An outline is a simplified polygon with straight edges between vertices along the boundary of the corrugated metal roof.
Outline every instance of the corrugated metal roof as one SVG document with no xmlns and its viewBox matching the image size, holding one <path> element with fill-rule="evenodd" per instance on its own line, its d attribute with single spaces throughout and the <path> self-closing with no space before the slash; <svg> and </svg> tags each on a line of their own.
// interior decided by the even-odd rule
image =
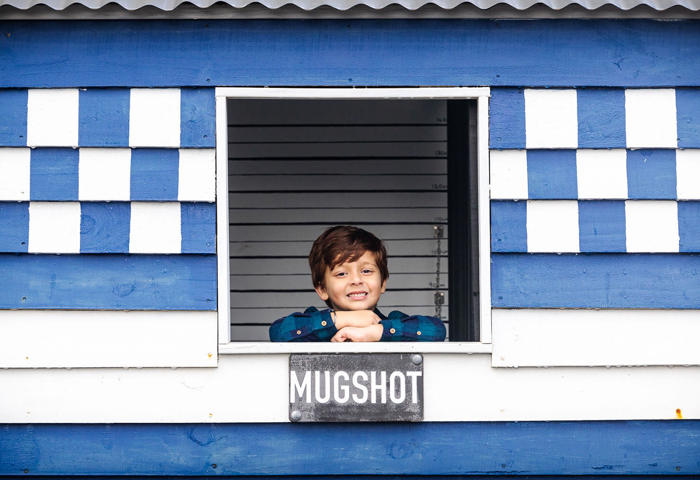
<svg viewBox="0 0 700 480">
<path fill-rule="evenodd" d="M 46 5 L 54 10 L 61 11 L 74 4 L 82 5 L 91 9 L 100 9 L 110 4 L 116 3 L 125 9 L 131 11 L 146 7 L 153 7 L 165 11 L 171 11 L 184 4 L 192 4 L 200 8 L 207 8 L 217 4 L 225 3 L 237 10 L 260 4 L 269 9 L 278 9 L 291 4 L 306 11 L 314 10 L 320 7 L 331 7 L 342 12 L 357 6 L 363 6 L 378 10 L 397 4 L 408 10 L 414 11 L 430 4 L 446 10 L 450 10 L 466 4 L 485 10 L 496 6 L 505 4 L 520 11 L 543 5 L 554 10 L 560 10 L 573 5 L 592 10 L 613 6 L 625 11 L 642 6 L 649 7 L 657 11 L 663 11 L 675 7 L 682 7 L 691 11 L 700 11 L 700 0 L 222 0 L 161 0 L 0 0 L 0 6 L 8 6 L 24 10 L 40 5 Z"/>
</svg>

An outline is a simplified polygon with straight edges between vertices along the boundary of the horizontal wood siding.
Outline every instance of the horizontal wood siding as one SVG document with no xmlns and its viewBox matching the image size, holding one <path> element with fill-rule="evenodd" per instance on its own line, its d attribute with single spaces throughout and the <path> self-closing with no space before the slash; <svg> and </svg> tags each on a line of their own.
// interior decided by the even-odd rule
<svg viewBox="0 0 700 480">
<path fill-rule="evenodd" d="M 700 63 L 700 32 L 695 21 L 552 19 L 522 21 L 450 19 L 408 20 L 246 20 L 107 21 L 103 22 L 67 21 L 1 22 L 0 29 L 4 34 L 0 50 L 0 87 L 79 87 L 124 85 L 148 87 L 161 86 L 263 85 L 384 86 L 405 85 L 578 86 L 700 86 L 697 67 Z"/>
<path fill-rule="evenodd" d="M 433 227 L 447 223 L 446 128 L 445 103 L 441 101 L 371 101 L 235 100 L 228 103 L 230 256 L 232 340 L 267 340 L 267 327 L 273 320 L 312 305 L 323 307 L 322 303 L 312 289 L 307 258 L 313 240 L 329 225 L 354 224 L 366 229 L 385 240 L 389 255 L 389 289 L 378 305 L 387 314 L 393 309 L 429 315 L 435 315 L 434 298 L 436 287 L 437 245 Z M 447 241 L 441 240 L 440 267 L 442 274 L 440 289 L 446 294 Z"/>
<path fill-rule="evenodd" d="M 292 424 L 82 425 L 0 425 L 1 475 L 130 475 L 134 476 L 317 475 L 554 475 L 619 475 L 700 474 L 697 458 L 697 446 L 700 435 L 700 421 L 633 421 L 627 422 L 470 422 L 401 424 Z"/>
</svg>

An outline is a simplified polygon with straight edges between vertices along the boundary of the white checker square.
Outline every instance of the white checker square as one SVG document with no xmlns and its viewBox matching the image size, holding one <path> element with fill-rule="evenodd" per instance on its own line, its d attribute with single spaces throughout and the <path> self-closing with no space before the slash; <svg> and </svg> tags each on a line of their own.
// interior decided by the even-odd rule
<svg viewBox="0 0 700 480">
<path fill-rule="evenodd" d="M 577 173 L 578 195 L 580 199 L 624 199 L 628 198 L 626 159 L 627 154 L 625 149 L 598 150 L 588 149 L 581 149 L 576 152 Z"/>
<path fill-rule="evenodd" d="M 130 96 L 129 143 L 130 147 L 180 147 L 180 120 L 181 116 L 180 95 L 180 89 L 131 89 Z"/>
<path fill-rule="evenodd" d="M 528 199 L 527 157 L 527 154 L 525 150 L 492 150 L 490 153 L 490 193 L 492 199 Z"/>
<path fill-rule="evenodd" d="M 214 202 L 215 198 L 215 149 L 179 149 L 179 174 L 178 197 L 179 201 L 193 201 Z"/>
<path fill-rule="evenodd" d="M 80 148 L 79 153 L 79 199 L 83 201 L 130 201 L 130 178 L 131 150 L 124 148 Z"/>
<path fill-rule="evenodd" d="M 688 200 L 700 200 L 700 149 L 689 149 L 685 150 L 676 150 L 677 199 Z"/>
<path fill-rule="evenodd" d="M 677 201 L 642 201 L 628 200 L 625 205 L 626 217 L 626 240 L 627 252 L 632 253 L 641 252 L 645 253 L 652 252 L 679 252 L 679 246 Z"/>
<path fill-rule="evenodd" d="M 526 131 L 526 145 L 527 149 L 540 148 L 544 149 L 555 148 L 577 148 L 578 142 L 577 95 L 575 89 L 558 90 L 554 89 L 524 89 Z"/>
<path fill-rule="evenodd" d="M 130 243 L 129 249 L 130 253 L 172 253 L 177 254 L 181 253 L 181 217 L 180 202 L 131 202 Z"/>
<path fill-rule="evenodd" d="M 29 228 L 28 253 L 80 253 L 80 233 L 81 211 L 79 202 L 29 202 Z"/>
<path fill-rule="evenodd" d="M 32 147 L 39 146 L 70 147 L 78 147 L 79 113 L 79 89 L 28 89 L 27 121 L 27 145 Z"/>
<path fill-rule="evenodd" d="M 675 89 L 627 89 L 625 92 L 626 144 L 628 148 L 677 148 L 677 125 Z"/>
<path fill-rule="evenodd" d="M 27 201 L 30 197 L 30 160 L 31 156 L 29 148 L 0 148 L 0 200 L 5 201 Z"/>
<path fill-rule="evenodd" d="M 569 200 L 559 201 L 545 200 L 527 201 L 527 242 L 528 252 L 579 252 L 579 231 L 578 202 Z"/>
</svg>

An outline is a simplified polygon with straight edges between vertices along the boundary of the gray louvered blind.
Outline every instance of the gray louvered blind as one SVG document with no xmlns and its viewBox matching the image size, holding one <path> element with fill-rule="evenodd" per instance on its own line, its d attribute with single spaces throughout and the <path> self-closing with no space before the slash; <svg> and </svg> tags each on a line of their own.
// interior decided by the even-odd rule
<svg viewBox="0 0 700 480">
<path fill-rule="evenodd" d="M 444 299 L 440 315 L 447 321 L 447 227 L 446 105 L 444 101 L 402 100 L 228 100 L 229 142 L 229 197 L 231 296 L 231 336 L 233 341 L 268 340 L 267 328 L 275 319 L 310 306 L 325 307 L 312 288 L 307 258 L 313 240 L 327 227 L 338 224 L 350 224 L 365 228 L 384 240 L 388 251 L 390 277 L 387 291 L 380 300 L 379 308 L 386 314 L 395 309 L 410 313 L 436 315 L 436 294 Z M 436 227 L 443 227 L 443 239 L 436 238 Z"/>
</svg>

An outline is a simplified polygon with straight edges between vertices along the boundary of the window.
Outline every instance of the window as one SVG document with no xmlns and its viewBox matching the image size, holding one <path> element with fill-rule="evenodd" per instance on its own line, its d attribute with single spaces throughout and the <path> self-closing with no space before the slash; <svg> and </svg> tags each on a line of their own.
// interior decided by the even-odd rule
<svg viewBox="0 0 700 480">
<path fill-rule="evenodd" d="M 378 307 L 385 313 L 394 310 L 442 317 L 448 327 L 448 340 L 464 342 L 489 342 L 483 326 L 490 324 L 490 302 L 479 301 L 488 285 L 488 266 L 482 273 L 478 263 L 488 256 L 488 222 L 478 223 L 478 217 L 488 211 L 488 203 L 478 197 L 488 193 L 479 189 L 487 171 L 478 169 L 486 145 L 479 142 L 479 102 L 485 107 L 489 89 L 217 89 L 217 190 L 229 192 L 227 198 L 218 197 L 219 306 L 220 342 L 267 342 L 267 328 L 277 318 L 312 305 L 323 307 L 311 286 L 307 257 L 311 243 L 328 225 L 353 224 L 368 229 L 384 240 L 389 254 L 390 281 Z"/>
</svg>

